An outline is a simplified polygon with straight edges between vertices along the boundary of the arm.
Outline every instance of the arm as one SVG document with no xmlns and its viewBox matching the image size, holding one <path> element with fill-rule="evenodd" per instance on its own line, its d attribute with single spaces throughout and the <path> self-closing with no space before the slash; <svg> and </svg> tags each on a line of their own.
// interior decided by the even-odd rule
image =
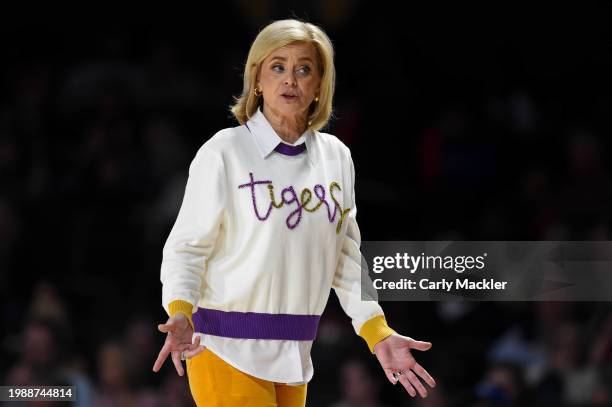
<svg viewBox="0 0 612 407">
<path fill-rule="evenodd" d="M 351 199 L 351 209 L 346 219 L 347 223 L 347 230 L 333 282 L 333 287 L 346 314 L 350 316 L 355 330 L 366 342 L 371 352 L 375 354 L 389 381 L 394 384 L 400 381 L 408 393 L 414 397 L 417 391 L 423 397 L 427 397 L 427 391 L 416 375 L 420 376 L 430 387 L 435 387 L 435 382 L 426 370 L 418 364 L 411 354 L 410 349 L 425 350 L 431 348 L 431 343 L 418 341 L 398 334 L 388 326 L 382 309 L 376 301 L 365 301 L 361 299 L 362 259 L 360 248 L 361 240 L 360 233 L 356 220 L 356 212 L 354 188 L 354 164 L 350 158 L 352 184 Z M 396 372 L 401 372 L 399 376 L 394 376 Z"/>
<path fill-rule="evenodd" d="M 352 159 L 349 154 L 349 162 L 351 174 L 351 193 L 350 210 L 345 220 L 347 228 L 332 286 L 345 313 L 351 318 L 355 332 L 365 340 L 371 352 L 374 353 L 374 346 L 379 342 L 396 332 L 388 326 L 382 309 L 376 301 L 363 301 L 361 297 L 361 288 L 362 258 L 360 250 L 361 238 L 360 231 L 356 219 L 356 211 L 354 188 L 355 177 L 354 166 Z"/>
<path fill-rule="evenodd" d="M 162 305 L 170 317 L 180 312 L 186 315 L 193 329 L 191 316 L 200 298 L 200 289 L 207 261 L 214 247 L 218 234 L 225 205 L 226 195 L 224 166 L 220 154 L 210 148 L 205 144 L 198 152 L 190 165 L 188 178 L 184 196 L 178 216 L 164 246 L 161 269 L 162 295 Z"/>
<path fill-rule="evenodd" d="M 191 164 L 184 196 L 178 216 L 164 246 L 161 269 L 162 295 L 162 305 L 170 317 L 166 323 L 158 326 L 160 331 L 168 334 L 164 345 L 152 369 L 158 372 L 168 355 L 172 353 L 172 359 L 179 375 L 184 374 L 179 354 L 188 357 L 192 357 L 204 348 L 198 344 L 191 344 L 194 330 L 192 314 L 198 303 L 200 296 L 200 289 L 207 262 L 212 252 L 219 233 L 226 201 L 225 176 L 222 158 L 218 153 L 212 150 L 205 144 L 198 152 Z"/>
</svg>

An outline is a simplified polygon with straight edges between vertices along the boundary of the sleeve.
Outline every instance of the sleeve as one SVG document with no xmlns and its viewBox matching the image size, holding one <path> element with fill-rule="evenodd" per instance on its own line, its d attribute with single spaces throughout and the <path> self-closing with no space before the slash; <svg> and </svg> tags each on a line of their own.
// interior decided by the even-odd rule
<svg viewBox="0 0 612 407">
<path fill-rule="evenodd" d="M 193 328 L 192 313 L 196 309 L 200 297 L 200 289 L 207 262 L 216 242 L 226 205 L 226 193 L 224 165 L 220 154 L 204 144 L 197 153 L 190 165 L 188 178 L 182 203 L 175 223 L 164 245 L 160 277 L 162 285 L 162 306 L 171 317 L 178 312 L 184 312 Z"/>
<path fill-rule="evenodd" d="M 351 174 L 351 208 L 346 218 L 347 228 L 340 254 L 332 285 L 342 307 L 344 311 L 352 320 L 352 324 L 356 333 L 364 339 L 372 353 L 375 344 L 396 332 L 388 326 L 382 308 L 375 300 L 367 301 L 361 299 L 362 258 L 360 249 L 361 239 L 359 228 L 356 219 L 356 211 L 354 187 L 355 181 L 355 174 L 353 161 L 349 153 L 349 162 Z"/>
</svg>

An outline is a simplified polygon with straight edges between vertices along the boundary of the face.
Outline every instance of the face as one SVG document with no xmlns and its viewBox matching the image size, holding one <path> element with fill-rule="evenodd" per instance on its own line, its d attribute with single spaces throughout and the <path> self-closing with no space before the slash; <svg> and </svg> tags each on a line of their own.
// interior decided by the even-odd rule
<svg viewBox="0 0 612 407">
<path fill-rule="evenodd" d="M 263 94 L 264 102 L 264 110 L 283 116 L 296 116 L 308 114 L 308 109 L 315 97 L 319 95 L 319 91 L 321 79 L 317 63 L 317 51 L 313 43 L 296 42 L 280 48 L 271 53 L 262 63 L 257 83 Z"/>
</svg>

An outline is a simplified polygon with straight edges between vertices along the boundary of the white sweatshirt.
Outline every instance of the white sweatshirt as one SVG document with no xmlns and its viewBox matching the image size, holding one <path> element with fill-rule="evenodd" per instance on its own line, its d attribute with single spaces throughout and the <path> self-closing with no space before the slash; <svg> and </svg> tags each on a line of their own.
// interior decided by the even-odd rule
<svg viewBox="0 0 612 407">
<path fill-rule="evenodd" d="M 343 309 L 351 318 L 354 329 L 359 334 L 365 322 L 384 313 L 375 301 L 361 301 L 361 270 L 360 233 L 357 225 L 354 191 L 354 167 L 349 149 L 335 136 L 321 132 L 305 132 L 295 144 L 305 141 L 306 151 L 293 157 L 274 150 L 281 140 L 259 109 L 245 125 L 221 130 L 202 145 L 191 163 L 184 198 L 177 218 L 164 246 L 161 273 L 163 307 L 172 316 L 171 304 L 181 300 L 192 306 L 191 312 L 204 316 L 209 309 L 249 317 L 257 313 L 274 319 L 279 314 L 320 317 L 325 307 L 331 288 L 335 290 Z M 204 345 L 228 363 L 242 371 L 262 379 L 284 383 L 304 383 L 312 379 L 313 369 L 310 353 L 313 339 L 260 339 L 201 334 L 194 314 L 194 322 Z M 377 341 L 393 332 L 388 328 L 381 337 L 379 328 Z M 362 332 L 371 349 L 372 345 Z M 221 313 L 221 325 L 225 319 Z"/>
</svg>

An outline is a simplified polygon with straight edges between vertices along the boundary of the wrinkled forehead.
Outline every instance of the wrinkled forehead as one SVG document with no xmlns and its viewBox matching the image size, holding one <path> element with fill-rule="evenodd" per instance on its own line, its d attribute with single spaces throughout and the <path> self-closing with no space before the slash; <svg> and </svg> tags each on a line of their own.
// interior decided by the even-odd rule
<svg viewBox="0 0 612 407">
<path fill-rule="evenodd" d="M 268 62 L 276 59 L 281 61 L 296 60 L 299 62 L 304 61 L 309 61 L 314 64 L 320 65 L 319 55 L 316 46 L 310 42 L 294 42 L 279 48 L 270 53 L 266 59 Z"/>
</svg>

